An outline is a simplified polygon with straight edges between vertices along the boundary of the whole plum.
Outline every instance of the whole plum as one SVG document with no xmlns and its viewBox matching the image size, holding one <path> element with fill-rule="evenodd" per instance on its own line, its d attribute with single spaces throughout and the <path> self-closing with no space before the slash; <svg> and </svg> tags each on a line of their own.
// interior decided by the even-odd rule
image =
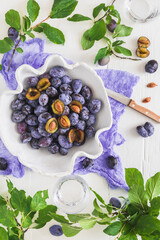
<svg viewBox="0 0 160 240">
<path fill-rule="evenodd" d="M 82 92 L 81 90 L 82 96 L 83 96 L 85 100 L 89 101 L 92 97 L 93 96 L 92 91 L 90 87 L 85 85 L 85 86 L 82 87 Z"/>
<path fill-rule="evenodd" d="M 85 104 L 85 100 L 83 96 L 80 94 L 75 93 L 73 94 L 72 95 L 72 99 L 79 102 L 83 105 Z"/>
<path fill-rule="evenodd" d="M 23 121 L 26 117 L 26 115 L 19 110 L 18 110 L 16 111 L 15 111 L 12 113 L 12 117 L 11 118 L 13 122 L 18 123 Z"/>
<path fill-rule="evenodd" d="M 65 76 L 65 71 L 63 67 L 59 66 L 56 66 L 52 68 L 49 72 L 49 73 L 52 77 L 63 78 L 61 77 Z"/>
<path fill-rule="evenodd" d="M 68 84 L 72 82 L 72 79 L 67 75 L 66 75 L 61 78 L 62 82 L 62 84 Z"/>
<path fill-rule="evenodd" d="M 117 25 L 116 21 L 115 21 L 113 18 L 109 24 L 107 24 L 107 29 L 111 32 L 113 33 Z"/>
<path fill-rule="evenodd" d="M 89 102 L 88 107 L 89 111 L 93 114 L 95 114 L 99 112 L 102 106 L 102 104 L 101 100 L 97 99 L 93 99 Z"/>
<path fill-rule="evenodd" d="M 73 144 L 69 142 L 69 141 L 65 135 L 59 135 L 58 138 L 58 142 L 61 147 L 68 149 L 72 148 Z"/>
<path fill-rule="evenodd" d="M 30 114 L 26 117 L 25 121 L 28 125 L 33 126 L 37 126 L 38 124 L 38 119 L 36 115 Z"/>
<path fill-rule="evenodd" d="M 74 79 L 72 82 L 72 88 L 74 92 L 75 93 L 79 93 L 81 91 L 82 87 L 82 81 L 79 79 Z"/>
<path fill-rule="evenodd" d="M 72 101 L 72 97 L 67 93 L 61 93 L 59 96 L 59 98 L 62 102 L 63 100 L 64 105 L 69 105 Z"/>
<path fill-rule="evenodd" d="M 50 81 L 52 86 L 57 89 L 61 86 L 61 82 L 62 83 L 60 78 L 51 78 L 51 80 Z"/>
</svg>

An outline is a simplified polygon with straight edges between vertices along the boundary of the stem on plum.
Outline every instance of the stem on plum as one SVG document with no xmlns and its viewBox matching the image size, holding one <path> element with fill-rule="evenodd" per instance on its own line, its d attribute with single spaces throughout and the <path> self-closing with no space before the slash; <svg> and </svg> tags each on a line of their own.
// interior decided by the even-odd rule
<svg viewBox="0 0 160 240">
<path fill-rule="evenodd" d="M 12 61 L 16 50 L 19 45 L 21 41 L 21 37 L 15 46 L 9 63 L 8 70 L 7 71 L 9 72 Z"/>
<path fill-rule="evenodd" d="M 141 59 L 135 58 L 126 57 L 122 57 L 118 55 L 116 55 L 112 50 L 112 54 L 116 57 L 122 59 L 124 59 L 136 61 L 141 61 Z"/>
</svg>

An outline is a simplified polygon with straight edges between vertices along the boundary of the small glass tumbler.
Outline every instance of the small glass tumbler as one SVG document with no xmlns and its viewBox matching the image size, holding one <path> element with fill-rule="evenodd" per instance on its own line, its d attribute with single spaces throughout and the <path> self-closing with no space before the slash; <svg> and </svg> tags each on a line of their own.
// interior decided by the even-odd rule
<svg viewBox="0 0 160 240">
<path fill-rule="evenodd" d="M 60 178 L 56 185 L 54 189 L 53 198 L 54 203 L 59 209 L 68 214 L 75 214 L 80 212 L 86 208 L 89 202 L 90 198 L 90 190 L 88 185 L 84 179 L 76 175 L 67 175 L 67 176 Z"/>
<path fill-rule="evenodd" d="M 160 0 L 127 0 L 127 6 L 129 13 L 133 20 L 140 22 L 144 22 L 143 23 L 155 18 L 155 17 L 159 16 L 160 12 Z"/>
</svg>

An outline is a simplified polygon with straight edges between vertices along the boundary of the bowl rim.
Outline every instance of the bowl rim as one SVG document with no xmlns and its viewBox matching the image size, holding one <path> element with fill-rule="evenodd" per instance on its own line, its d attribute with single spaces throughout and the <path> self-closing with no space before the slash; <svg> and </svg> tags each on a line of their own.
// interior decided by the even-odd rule
<svg viewBox="0 0 160 240">
<path fill-rule="evenodd" d="M 110 117 L 110 122 L 109 126 L 101 128 L 97 130 L 94 138 L 95 138 L 96 143 L 99 147 L 100 151 L 96 154 L 92 155 L 85 152 L 86 151 L 79 150 L 81 151 L 76 151 L 72 156 L 71 161 L 69 165 L 69 169 L 65 171 L 56 173 L 55 172 L 51 173 L 51 172 L 47 173 L 35 167 L 28 163 L 24 162 L 22 156 L 18 156 L 18 150 L 17 152 L 17 156 L 21 164 L 31 169 L 35 172 L 48 176 L 55 176 L 59 177 L 64 176 L 67 174 L 71 174 L 73 171 L 73 169 L 76 158 L 82 155 L 89 158 L 95 159 L 99 157 L 102 153 L 103 152 L 103 148 L 101 143 L 99 139 L 99 136 L 101 133 L 110 129 L 112 125 L 112 114 L 110 105 L 107 92 L 105 88 L 104 84 L 102 80 L 98 75 L 94 69 L 87 64 L 83 62 L 79 62 L 71 64 L 67 63 L 65 59 L 63 57 L 56 54 L 51 54 L 51 55 L 47 57 L 44 63 L 41 67 L 36 69 L 33 67 L 27 64 L 23 64 L 19 67 L 16 70 L 15 74 L 18 85 L 16 90 L 8 90 L 4 91 L 0 97 L 0 104 L 4 95 L 13 95 L 13 96 L 20 93 L 23 89 L 23 84 L 24 83 L 20 82 L 20 78 L 19 76 L 22 71 L 27 69 L 29 72 L 33 72 L 36 75 L 40 75 L 46 72 L 48 66 L 48 62 L 49 64 L 51 60 L 58 58 L 63 62 L 64 68 L 71 70 L 75 68 L 80 66 L 84 66 L 86 68 L 90 71 L 96 76 L 102 84 L 101 84 L 106 95 L 106 97 L 108 108 L 109 116 L 107 117 Z M 15 155 L 15 151 L 14 154 L 11 149 L 10 151 L 10 146 L 6 139 L 2 133 L 2 127 L 0 124 L 0 136 L 4 144 L 10 152 L 11 154 Z"/>
</svg>

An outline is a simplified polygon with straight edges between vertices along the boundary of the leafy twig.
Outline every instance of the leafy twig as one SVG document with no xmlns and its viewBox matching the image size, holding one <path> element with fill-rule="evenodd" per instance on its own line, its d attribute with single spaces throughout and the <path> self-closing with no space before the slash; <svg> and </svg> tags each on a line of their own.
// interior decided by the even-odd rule
<svg viewBox="0 0 160 240">
<path fill-rule="evenodd" d="M 109 8 L 104 15 L 102 17 L 95 21 L 95 23 L 101 20 L 107 16 L 109 14 L 110 10 Z M 112 6 L 116 0 L 113 0 L 111 4 Z"/>
<path fill-rule="evenodd" d="M 20 53 L 22 53 L 24 49 L 18 48 L 20 41 L 24 42 L 26 40 L 26 36 L 33 38 L 35 37 L 32 31 L 35 31 L 39 33 L 43 32 L 50 41 L 56 44 L 64 44 L 65 40 L 64 34 L 59 29 L 55 28 L 44 22 L 46 22 L 49 18 L 53 19 L 54 18 L 64 18 L 70 15 L 74 10 L 78 2 L 77 0 L 68 0 L 66 5 L 66 0 L 60 0 L 57 2 L 54 1 L 49 15 L 43 20 L 34 26 L 31 26 L 31 22 L 32 24 L 37 18 L 39 14 L 40 7 L 36 0 L 28 0 L 27 4 L 27 8 L 28 16 L 23 17 L 23 25 L 21 25 L 21 18 L 19 12 L 16 11 L 12 9 L 8 11 L 5 15 L 5 19 L 7 24 L 10 26 L 8 34 L 8 37 L 3 39 L 4 40 L 0 40 L 0 53 L 5 54 L 3 53 L 9 52 L 13 48 L 13 52 L 9 63 L 8 70 L 9 71 L 16 50 Z M 18 36 L 20 37 L 17 44 L 13 47 L 14 43 L 17 38 L 18 40 Z M 2 70 L 3 66 L 1 64 L 0 66 L 0 70 Z"/>
<path fill-rule="evenodd" d="M 21 232 L 22 230 L 24 234 L 23 227 L 22 229 L 23 224 L 26 219 L 32 212 L 32 209 L 24 218 L 22 221 L 20 228 L 19 235 L 19 240 L 21 236 Z"/>
<path fill-rule="evenodd" d="M 46 21 L 50 18 L 50 15 L 47 17 L 39 23 L 36 25 L 30 28 L 30 29 L 34 30 L 37 26 L 38 28 L 40 24 L 45 22 Z"/>
<path fill-rule="evenodd" d="M 21 41 L 21 39 L 20 37 L 17 43 L 14 48 L 11 58 L 9 64 L 7 72 L 8 70 L 9 72 L 11 64 L 15 53 L 17 48 L 19 45 Z"/>
<path fill-rule="evenodd" d="M 116 54 L 112 51 L 112 54 L 116 57 L 122 59 L 130 60 L 137 61 L 141 61 L 141 59 L 137 58 L 123 57 Z"/>
</svg>

